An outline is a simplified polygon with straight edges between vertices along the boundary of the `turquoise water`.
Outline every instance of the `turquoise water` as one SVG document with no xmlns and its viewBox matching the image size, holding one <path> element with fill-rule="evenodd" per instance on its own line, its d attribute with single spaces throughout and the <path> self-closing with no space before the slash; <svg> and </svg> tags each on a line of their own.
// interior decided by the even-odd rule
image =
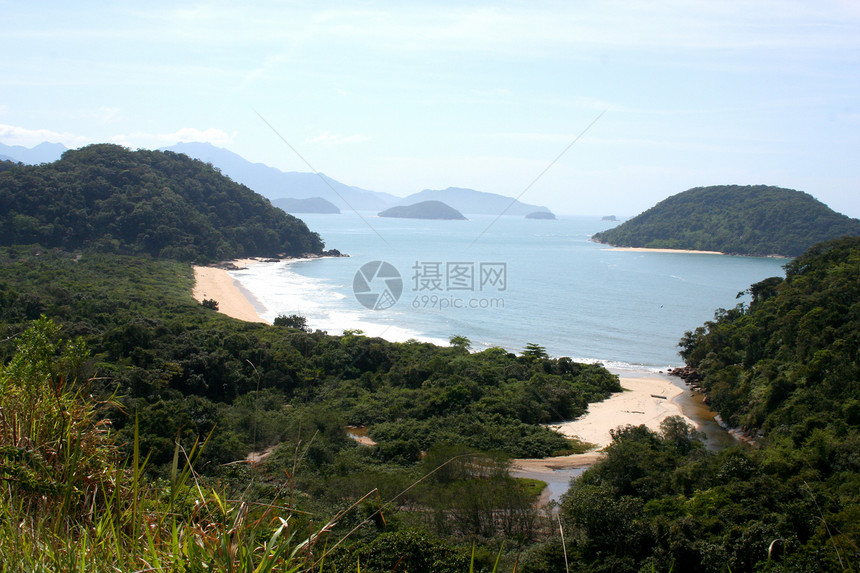
<svg viewBox="0 0 860 573">
<path fill-rule="evenodd" d="M 681 364 L 676 345 L 684 333 L 713 318 L 715 309 L 735 307 L 737 293 L 766 277 L 783 275 L 784 260 L 720 255 L 616 251 L 588 240 L 592 234 L 616 224 L 586 217 L 563 217 L 556 221 L 532 220 L 516 217 L 471 216 L 469 221 L 433 221 L 397 219 L 347 213 L 339 215 L 307 215 L 302 217 L 311 229 L 321 234 L 328 248 L 337 248 L 351 257 L 263 264 L 232 273 L 257 300 L 269 321 L 280 314 L 303 314 L 312 326 L 338 335 L 344 329 L 360 329 L 367 335 L 396 340 L 418 339 L 446 343 L 453 334 L 468 337 L 476 350 L 494 345 L 518 352 L 529 342 L 544 346 L 550 355 L 600 361 L 617 368 L 656 370 Z M 402 277 L 402 291 L 396 303 L 382 310 L 366 309 L 353 294 L 355 274 L 372 260 L 389 262 Z M 367 285 L 374 294 L 393 284 L 379 279 Z"/>
</svg>

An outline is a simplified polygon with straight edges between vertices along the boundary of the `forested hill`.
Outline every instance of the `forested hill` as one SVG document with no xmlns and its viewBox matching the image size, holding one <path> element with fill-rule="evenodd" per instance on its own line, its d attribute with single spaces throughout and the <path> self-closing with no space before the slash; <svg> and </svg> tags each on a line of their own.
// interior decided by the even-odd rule
<svg viewBox="0 0 860 573">
<path fill-rule="evenodd" d="M 752 301 L 749 306 L 719 312 L 715 320 L 687 334 L 682 341 L 681 355 L 689 365 L 698 369 L 713 406 L 733 425 L 787 435 L 800 444 L 811 436 L 814 430 L 830 426 L 842 433 L 850 427 L 857 441 L 860 422 L 860 237 L 835 240 L 817 245 L 787 265 L 785 279 L 774 277 L 750 286 Z"/>
<path fill-rule="evenodd" d="M 753 186 L 726 185 L 694 188 L 670 197 L 630 220 L 614 228 L 593 235 L 595 241 L 623 247 L 688 249 L 760 256 L 774 255 L 797 256 L 816 243 L 845 236 L 860 236 L 860 221 L 835 212 L 809 194 L 800 191 L 763 185 Z"/>
<path fill-rule="evenodd" d="M 296 255 L 322 252 L 323 242 L 301 221 L 272 206 L 267 199 L 224 176 L 210 165 L 178 153 L 142 150 L 132 151 L 117 145 L 99 144 L 66 152 L 58 162 L 36 166 L 5 163 L 0 172 L 0 245 L 33 244 L 70 250 L 88 249 L 129 254 L 141 254 L 200 262 L 250 256 Z"/>
<path fill-rule="evenodd" d="M 727 311 L 718 311 L 717 318 L 683 337 L 682 357 L 697 370 L 712 405 L 730 424 L 751 430 L 757 446 L 734 445 L 715 453 L 706 451 L 682 425 L 679 432 L 669 418 L 657 435 L 643 426 L 617 428 L 603 460 L 574 481 L 559 510 L 566 530 L 578 532 L 565 550 L 578 571 L 614 571 L 792 572 L 855 571 L 860 560 L 860 289 L 860 237 L 819 243 L 786 266 L 786 278 L 774 277 L 751 286 L 752 303 Z M 559 543 L 554 558 L 548 546 L 541 549 L 554 566 L 539 571 L 564 571 Z"/>
</svg>

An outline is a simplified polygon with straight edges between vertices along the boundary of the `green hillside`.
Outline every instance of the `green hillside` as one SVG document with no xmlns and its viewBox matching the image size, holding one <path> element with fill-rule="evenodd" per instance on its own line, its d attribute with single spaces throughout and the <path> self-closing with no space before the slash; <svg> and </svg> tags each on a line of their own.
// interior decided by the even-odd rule
<svg viewBox="0 0 860 573">
<path fill-rule="evenodd" d="M 210 261 L 249 256 L 297 255 L 322 252 L 323 244 L 318 235 L 309 231 L 302 221 L 284 213 L 248 188 L 234 182 L 209 165 L 177 153 L 141 150 L 135 152 L 116 145 L 101 144 L 67 152 L 57 162 L 35 166 L 5 164 L 0 173 L 0 245 L 33 244 L 70 250 L 89 249 L 127 254 L 144 254 L 181 260 Z"/>
<path fill-rule="evenodd" d="M 769 436 L 780 435 L 802 443 L 817 428 L 836 427 L 857 429 L 860 424 L 860 249 L 860 237 L 835 240 L 817 245 L 787 265 L 785 279 L 774 277 L 751 286 L 752 303 L 718 313 L 715 320 L 687 334 L 683 341 L 681 354 L 687 363 L 698 370 L 713 407 L 732 425 L 762 431 Z"/>
<path fill-rule="evenodd" d="M 667 198 L 648 210 L 616 227 L 593 235 L 595 241 L 622 247 L 688 249 L 758 256 L 778 255 L 785 256 L 797 256 L 815 243 L 845 236 L 860 236 L 860 222 L 834 211 L 807 193 L 771 186 L 747 186 L 728 185 L 694 188 Z"/>
<path fill-rule="evenodd" d="M 550 357 L 531 342 L 519 356 L 496 347 L 471 352 L 468 338 L 453 336 L 449 347 L 411 341 L 396 344 L 353 331 L 338 337 L 300 327 L 287 316 L 271 325 L 236 321 L 193 300 L 191 260 L 322 249 L 317 235 L 205 164 L 174 154 L 100 145 L 68 153 L 56 163 L 34 167 L 0 163 L 0 236 L 13 246 L 0 246 L 0 553 L 8 571 L 422 571 L 617 572 L 666 571 L 857 571 L 860 551 L 860 237 L 843 238 L 816 245 L 786 266 L 786 278 L 771 278 L 751 286 L 752 303 L 726 311 L 682 338 L 681 354 L 724 419 L 754 435 L 757 442 L 709 451 L 682 418 L 668 418 L 657 433 L 644 426 L 616 428 L 604 458 L 574 482 L 555 513 L 536 508 L 541 482 L 510 478 L 511 458 L 559 455 L 588 448 L 555 432 L 550 424 L 578 417 L 594 402 L 620 390 L 619 380 L 600 365 Z M 360 444 L 347 432 L 364 432 L 373 442 Z"/>
<path fill-rule="evenodd" d="M 727 421 L 748 431 L 756 445 L 738 444 L 715 453 L 703 448 L 694 431 L 678 419 L 667 418 L 659 432 L 633 425 L 615 430 L 605 459 L 574 481 L 561 506 L 561 517 L 573 541 L 566 546 L 567 559 L 582 571 L 701 571 L 710 572 L 771 571 L 856 571 L 860 556 L 860 285 L 860 238 L 847 238 L 819 244 L 786 266 L 786 279 L 772 278 L 751 286 L 752 304 L 717 312 L 715 319 L 685 336 L 680 345 L 687 365 L 696 368 L 712 405 Z M 533 549 L 528 562 L 540 561 L 542 567 L 523 567 L 523 571 L 563 571 L 565 564 L 560 543 L 549 542 Z"/>
</svg>

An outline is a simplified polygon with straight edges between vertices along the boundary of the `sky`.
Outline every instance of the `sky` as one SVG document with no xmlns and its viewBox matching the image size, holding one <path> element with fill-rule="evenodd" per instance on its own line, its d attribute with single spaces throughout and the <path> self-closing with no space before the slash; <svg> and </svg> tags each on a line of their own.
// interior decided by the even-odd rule
<svg viewBox="0 0 860 573">
<path fill-rule="evenodd" d="M 0 143 L 30 147 L 46 140 L 73 148 L 99 141 L 152 149 L 184 141 L 205 141 L 288 172 L 317 170 L 347 184 L 403 196 L 428 188 L 464 187 L 507 195 L 566 214 L 632 216 L 673 194 L 698 186 L 767 184 L 806 191 L 836 210 L 860 218 L 860 3 L 855 0 L 647 1 L 643 0 L 452 2 L 355 1 L 351 2 L 0 2 Z"/>
</svg>

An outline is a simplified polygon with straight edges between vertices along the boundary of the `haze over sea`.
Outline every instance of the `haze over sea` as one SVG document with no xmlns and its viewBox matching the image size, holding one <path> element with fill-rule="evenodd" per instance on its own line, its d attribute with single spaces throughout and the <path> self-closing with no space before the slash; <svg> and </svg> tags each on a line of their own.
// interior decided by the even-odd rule
<svg viewBox="0 0 860 573">
<path fill-rule="evenodd" d="M 261 316 L 270 321 L 282 313 L 306 316 L 310 327 L 338 335 L 345 329 L 360 329 L 367 336 L 403 341 L 411 338 L 445 344 L 454 334 L 468 337 L 476 350 L 496 345 L 518 353 L 529 343 L 540 344 L 553 356 L 568 356 L 576 360 L 599 361 L 616 369 L 657 370 L 683 365 L 676 347 L 683 334 L 712 319 L 717 308 L 731 308 L 749 298 L 735 299 L 738 292 L 767 277 L 783 275 L 783 259 L 700 254 L 622 251 L 589 241 L 590 235 L 617 224 L 592 217 L 561 217 L 557 220 L 530 220 L 518 217 L 470 215 L 468 221 L 452 221 L 382 218 L 369 214 L 343 213 L 339 215 L 300 215 L 310 228 L 321 235 L 328 248 L 337 248 L 351 257 L 261 264 L 230 273 L 256 298 Z M 361 267 L 372 261 L 385 261 L 394 266 L 402 277 L 403 292 L 394 306 L 383 310 L 366 309 L 353 294 L 354 277 Z M 439 281 L 431 275 L 438 268 Z M 377 291 L 381 282 L 370 285 Z"/>
</svg>

